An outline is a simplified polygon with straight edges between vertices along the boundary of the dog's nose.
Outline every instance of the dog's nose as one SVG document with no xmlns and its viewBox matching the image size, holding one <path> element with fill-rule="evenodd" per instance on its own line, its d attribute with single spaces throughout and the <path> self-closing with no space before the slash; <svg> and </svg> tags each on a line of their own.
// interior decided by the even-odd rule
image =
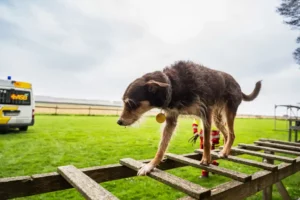
<svg viewBox="0 0 300 200">
<path fill-rule="evenodd" d="M 119 119 L 117 122 L 118 125 L 122 125 L 123 124 L 122 120 Z"/>
</svg>

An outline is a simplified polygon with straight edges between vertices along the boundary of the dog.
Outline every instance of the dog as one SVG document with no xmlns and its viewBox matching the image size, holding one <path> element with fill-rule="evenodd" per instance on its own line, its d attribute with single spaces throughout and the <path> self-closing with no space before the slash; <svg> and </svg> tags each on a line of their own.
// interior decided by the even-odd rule
<svg viewBox="0 0 300 200">
<path fill-rule="evenodd" d="M 211 158 L 210 151 L 211 147 L 210 140 L 211 125 L 213 121 L 224 137 L 224 147 L 219 154 L 219 158 L 227 157 L 230 153 L 231 148 L 235 139 L 234 126 L 234 122 L 239 105 L 243 101 L 252 101 L 258 96 L 261 89 L 261 80 L 257 82 L 254 89 L 251 94 L 247 95 L 243 93 L 238 83 L 230 74 L 220 71 L 189 61 L 184 61 L 180 60 L 171 65 L 166 67 L 161 71 L 155 71 L 150 73 L 146 73 L 129 84 L 124 93 L 122 98 L 124 105 L 122 112 L 116 123 L 121 126 L 129 126 L 136 122 L 144 113 L 154 108 L 158 108 L 164 110 L 166 117 L 166 121 L 155 157 L 147 164 L 140 168 L 137 175 L 145 175 L 157 166 L 162 160 L 176 126 L 179 115 L 192 115 L 198 117 L 202 120 L 204 129 L 204 150 L 200 164 L 207 165 L 211 164 Z"/>
</svg>

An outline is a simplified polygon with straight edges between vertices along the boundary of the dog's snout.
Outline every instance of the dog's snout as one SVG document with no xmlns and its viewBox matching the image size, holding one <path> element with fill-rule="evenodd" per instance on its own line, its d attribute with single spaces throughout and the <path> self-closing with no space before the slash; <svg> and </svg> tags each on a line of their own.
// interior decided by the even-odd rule
<svg viewBox="0 0 300 200">
<path fill-rule="evenodd" d="M 119 119 L 117 122 L 118 125 L 123 125 L 123 121 Z"/>
</svg>

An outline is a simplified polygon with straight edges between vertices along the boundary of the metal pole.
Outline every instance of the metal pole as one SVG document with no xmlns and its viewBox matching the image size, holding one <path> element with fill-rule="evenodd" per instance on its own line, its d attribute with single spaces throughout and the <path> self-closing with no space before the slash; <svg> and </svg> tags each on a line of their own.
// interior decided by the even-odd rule
<svg viewBox="0 0 300 200">
<path fill-rule="evenodd" d="M 286 114 L 288 119 L 289 119 L 288 111 L 288 107 L 287 106 L 287 110 Z M 286 129 L 288 129 L 287 124 L 287 120 L 286 123 Z"/>
<path fill-rule="evenodd" d="M 277 106 L 275 104 L 274 109 L 274 130 L 276 130 L 276 110 Z"/>
</svg>

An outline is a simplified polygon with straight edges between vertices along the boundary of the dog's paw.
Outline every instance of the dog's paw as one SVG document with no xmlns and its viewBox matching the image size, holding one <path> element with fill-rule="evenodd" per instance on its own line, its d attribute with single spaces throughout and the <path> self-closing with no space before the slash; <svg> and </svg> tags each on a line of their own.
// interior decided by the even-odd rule
<svg viewBox="0 0 300 200">
<path fill-rule="evenodd" d="M 221 158 L 227 158 L 229 154 L 230 153 L 224 152 L 226 151 L 221 151 L 220 153 L 219 151 L 218 157 Z"/>
<path fill-rule="evenodd" d="M 155 167 L 153 164 L 149 163 L 145 165 L 140 169 L 139 170 L 137 174 L 139 176 L 144 176 L 151 172 Z"/>
<path fill-rule="evenodd" d="M 209 165 L 211 162 L 211 160 L 203 157 L 202 158 L 200 162 L 200 164 L 205 165 Z"/>
</svg>

